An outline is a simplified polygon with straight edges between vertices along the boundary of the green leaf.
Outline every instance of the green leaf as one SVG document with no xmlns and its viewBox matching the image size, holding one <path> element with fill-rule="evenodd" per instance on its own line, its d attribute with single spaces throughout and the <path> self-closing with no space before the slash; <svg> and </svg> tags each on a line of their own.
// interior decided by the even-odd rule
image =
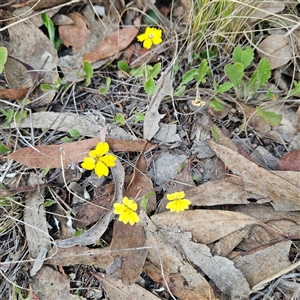
<svg viewBox="0 0 300 300">
<path fill-rule="evenodd" d="M 99 87 L 99 93 L 102 94 L 106 94 L 108 91 L 110 87 L 111 82 L 111 78 L 109 76 L 106 80 L 106 86 L 105 88 L 101 87 Z"/>
<path fill-rule="evenodd" d="M 154 26 L 158 24 L 159 22 L 158 16 L 156 14 L 152 9 L 148 9 L 150 10 L 147 10 L 145 16 L 144 14 L 142 20 L 146 25 L 153 26 Z"/>
<path fill-rule="evenodd" d="M 136 68 L 135 68 L 131 70 L 130 70 L 129 74 L 132 76 L 137 77 L 145 77 L 143 76 L 144 72 L 144 67 L 138 67 Z"/>
<path fill-rule="evenodd" d="M 242 64 L 240 63 L 236 63 L 233 65 L 226 65 L 224 69 L 225 71 L 225 73 L 230 80 L 237 89 L 240 89 L 241 85 L 241 82 L 244 75 L 244 68 Z"/>
<path fill-rule="evenodd" d="M 7 126 L 13 119 L 14 115 L 14 111 L 11 109 L 6 110 L 2 109 L 1 110 L 2 114 L 4 115 L 6 120 L 2 124 L 3 127 Z"/>
<path fill-rule="evenodd" d="M 113 122 L 114 121 L 123 125 L 125 124 L 125 120 L 123 116 L 119 113 L 118 114 L 117 112 L 116 117 L 113 118 Z"/>
<path fill-rule="evenodd" d="M 23 110 L 25 111 L 20 112 L 22 111 L 17 111 L 15 114 L 15 119 L 16 123 L 19 123 L 17 124 L 21 123 L 22 119 L 25 119 L 27 116 L 27 110 Z"/>
<path fill-rule="evenodd" d="M 8 52 L 6 48 L 4 47 L 0 47 L 0 75 L 3 72 L 4 66 L 7 60 Z"/>
<path fill-rule="evenodd" d="M 140 205 L 142 208 L 146 209 L 149 197 L 152 197 L 150 196 L 155 195 L 155 192 L 151 192 L 147 194 L 143 196 L 142 195 L 142 199 Z"/>
<path fill-rule="evenodd" d="M 216 141 L 217 143 L 219 139 L 219 135 L 214 125 L 211 126 L 211 131 L 213 136 Z"/>
<path fill-rule="evenodd" d="M 212 99 L 209 103 L 209 105 L 213 110 L 218 111 L 223 111 L 225 108 L 225 106 L 221 103 L 215 99 L 213 101 Z"/>
<path fill-rule="evenodd" d="M 69 134 L 70 134 L 72 138 L 80 139 L 81 136 L 78 130 L 74 128 L 69 130 Z"/>
<path fill-rule="evenodd" d="M 69 143 L 73 141 L 72 139 L 66 136 L 66 137 L 61 138 L 61 140 L 65 143 Z"/>
<path fill-rule="evenodd" d="M 152 95 L 154 94 L 156 90 L 156 86 L 154 81 L 153 78 L 150 77 L 146 82 L 144 86 L 144 88 L 148 96 Z"/>
<path fill-rule="evenodd" d="M 139 121 L 143 121 L 145 118 L 145 117 L 142 113 L 138 112 L 134 112 L 135 116 L 135 121 L 133 122 L 138 123 Z"/>
<path fill-rule="evenodd" d="M 285 98 L 286 99 L 300 94 L 300 82 L 294 81 L 294 84 L 295 88 L 291 90 Z"/>
<path fill-rule="evenodd" d="M 206 81 L 205 76 L 209 73 L 210 69 L 209 67 L 206 59 L 204 59 L 199 66 L 198 70 L 198 74 L 194 75 L 195 80 L 196 78 L 197 83 L 205 83 Z"/>
<path fill-rule="evenodd" d="M 41 17 L 43 21 L 43 22 L 47 29 L 50 41 L 54 44 L 53 45 L 55 44 L 55 31 L 54 24 L 50 17 L 45 13 L 43 13 L 42 12 Z"/>
<path fill-rule="evenodd" d="M 10 149 L 2 143 L 0 141 L 0 155 L 8 153 L 12 150 Z"/>
<path fill-rule="evenodd" d="M 79 236 L 86 231 L 82 229 L 77 229 L 73 235 L 74 237 L 78 237 Z"/>
<path fill-rule="evenodd" d="M 174 94 L 174 96 L 183 96 L 183 92 L 185 91 L 186 87 L 185 85 L 179 85 Z"/>
<path fill-rule="evenodd" d="M 213 58 L 215 55 L 214 51 L 210 50 L 206 51 L 203 51 L 200 55 L 201 58 L 204 59 L 210 60 L 213 59 Z"/>
<path fill-rule="evenodd" d="M 271 76 L 270 64 L 266 58 L 262 58 L 264 59 L 261 59 L 256 70 L 251 77 L 250 81 L 248 86 L 255 85 L 255 91 L 257 91 L 265 85 L 268 81 Z"/>
<path fill-rule="evenodd" d="M 153 70 L 149 70 L 149 77 L 154 78 L 156 78 L 159 73 L 161 70 L 161 63 L 158 63 L 154 65 L 152 69 Z"/>
<path fill-rule="evenodd" d="M 174 75 L 178 72 L 179 68 L 179 61 L 180 60 L 176 59 L 175 60 L 173 68 L 173 71 Z"/>
<path fill-rule="evenodd" d="M 234 63 L 241 63 L 245 69 L 251 64 L 254 58 L 254 52 L 252 48 L 248 46 L 247 46 L 245 50 L 243 51 L 240 45 L 236 47 L 233 52 L 233 59 Z"/>
<path fill-rule="evenodd" d="M 52 205 L 57 203 L 57 201 L 50 199 L 48 200 L 46 200 L 43 204 L 44 207 L 48 207 L 52 206 Z"/>
<path fill-rule="evenodd" d="M 118 61 L 118 62 L 117 66 L 119 70 L 123 71 L 128 74 L 130 73 L 130 70 L 128 65 L 126 61 L 122 60 Z"/>
<path fill-rule="evenodd" d="M 215 94 L 226 92 L 230 90 L 233 86 L 234 85 L 230 82 L 226 82 L 221 85 L 215 90 Z"/>
<path fill-rule="evenodd" d="M 281 115 L 280 115 L 276 113 L 267 111 L 263 111 L 260 107 L 256 107 L 257 114 L 261 117 L 268 123 L 273 126 L 275 126 L 279 125 L 282 119 Z"/>
<path fill-rule="evenodd" d="M 86 74 L 86 80 L 85 85 L 88 86 L 91 84 L 91 80 L 93 76 L 93 69 L 91 63 L 87 61 L 84 61 L 83 68 L 83 70 Z"/>
<path fill-rule="evenodd" d="M 42 177 L 45 177 L 48 173 L 50 169 L 49 165 L 48 167 L 45 168 L 42 172 Z"/>
<path fill-rule="evenodd" d="M 198 70 L 190 70 L 186 72 L 182 78 L 182 80 L 180 84 L 180 85 L 184 85 L 192 81 L 193 79 L 194 81 L 194 76 L 198 74 Z"/>
</svg>

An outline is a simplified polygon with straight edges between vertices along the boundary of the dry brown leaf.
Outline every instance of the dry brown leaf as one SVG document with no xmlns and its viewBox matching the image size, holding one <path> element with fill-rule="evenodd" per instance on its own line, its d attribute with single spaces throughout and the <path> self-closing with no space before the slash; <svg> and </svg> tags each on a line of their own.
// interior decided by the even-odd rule
<svg viewBox="0 0 300 300">
<path fill-rule="evenodd" d="M 166 72 L 162 74 L 160 78 L 156 84 L 156 90 L 155 94 L 151 97 L 149 105 L 147 111 L 145 115 L 144 124 L 144 139 L 150 141 L 155 135 L 160 128 L 159 122 L 164 116 L 158 112 L 161 102 L 165 96 L 173 94 L 173 88 L 171 80 L 171 73 L 168 69 Z"/>
<path fill-rule="evenodd" d="M 83 228 L 88 226 L 104 216 L 112 204 L 113 198 L 113 192 L 114 184 L 108 184 L 101 187 L 101 197 L 96 197 L 88 203 L 81 205 L 76 214 L 75 219 L 73 222 L 73 228 Z"/>
<path fill-rule="evenodd" d="M 137 249 L 144 246 L 145 240 L 145 235 L 143 226 L 140 223 L 133 226 L 126 225 L 121 222 L 116 222 L 114 225 L 113 237 L 110 248 L 112 252 L 111 256 L 120 258 L 122 261 L 121 277 L 124 284 L 133 284 L 139 277 L 141 273 L 148 253 L 148 249 Z M 142 197 L 153 191 L 153 185 L 151 180 L 145 173 L 147 169 L 147 163 L 143 150 L 137 160 L 131 182 L 129 184 L 124 195 L 130 198 L 137 199 Z M 152 211 L 155 209 L 156 201 L 155 195 L 148 198 L 147 210 Z M 121 251 L 124 249 L 133 249 L 129 251 Z M 146 148 L 147 143 L 145 143 Z"/>
<path fill-rule="evenodd" d="M 145 237 L 144 228 L 139 222 L 133 226 L 116 221 L 114 225 L 113 238 L 110 247 L 112 257 L 115 257 L 115 262 L 122 261 L 121 271 L 119 275 L 122 280 L 123 284 L 129 285 L 133 284 L 139 277 L 142 272 L 145 261 L 148 253 L 147 249 L 143 248 L 145 243 Z M 115 273 L 114 276 L 118 276 Z"/>
<path fill-rule="evenodd" d="M 284 156 L 280 158 L 279 163 L 279 170 L 284 171 L 300 171 L 300 150 L 295 150 L 297 151 L 294 151 L 284 155 Z"/>
<path fill-rule="evenodd" d="M 233 262 L 225 257 L 217 256 L 213 256 L 210 251 L 209 247 L 205 245 L 197 243 L 191 242 L 191 233 L 186 233 L 184 234 L 180 233 L 180 239 L 179 244 L 184 252 L 187 259 L 202 270 L 215 284 L 226 297 L 228 299 L 236 300 L 241 299 L 248 300 L 249 298 L 250 288 L 248 283 L 240 270 L 235 267 Z"/>
<path fill-rule="evenodd" d="M 79 13 L 76 12 L 68 14 L 68 17 L 72 19 L 74 23 L 70 25 L 66 25 L 60 26 L 58 28 L 59 35 L 62 41 L 62 42 L 67 48 L 71 46 L 72 48 L 72 52 L 73 54 L 77 52 L 82 46 L 86 44 L 90 37 L 90 31 L 89 24 L 86 18 L 82 15 Z"/>
<path fill-rule="evenodd" d="M 83 55 L 82 60 L 84 61 L 88 61 L 91 63 L 93 63 L 103 59 L 119 53 L 119 52 L 127 47 L 137 35 L 139 30 L 140 24 L 140 18 L 137 18 L 134 22 L 134 26 L 129 26 L 114 32 L 103 40 L 98 46 L 97 48 L 90 52 Z"/>
<path fill-rule="evenodd" d="M 207 182 L 196 187 L 188 190 L 185 192 L 186 198 L 191 201 L 193 206 L 209 206 L 229 204 L 245 204 L 249 203 L 248 198 L 254 198 L 254 195 L 245 190 L 241 180 L 236 177 L 228 177 L 220 180 L 211 181 Z"/>
<path fill-rule="evenodd" d="M 282 66 L 289 62 L 289 61 L 292 57 L 292 54 L 288 43 L 284 36 L 280 34 L 272 34 L 263 40 L 258 46 L 258 53 L 261 58 L 267 58 L 270 64 L 270 69 L 272 70 Z"/>
<path fill-rule="evenodd" d="M 56 300 L 58 299 L 71 300 L 70 287 L 70 280 L 65 276 L 58 271 L 53 269 L 48 266 L 44 266 L 37 274 L 33 279 L 33 289 L 34 293 L 39 299 Z"/>
<path fill-rule="evenodd" d="M 255 164 L 244 157 L 228 148 L 211 141 L 208 141 L 209 145 L 216 154 L 225 164 L 231 171 L 242 178 L 245 190 L 273 200 L 284 201 L 299 204 L 299 193 L 300 191 L 298 187 L 280 177 L 273 174 Z"/>
<path fill-rule="evenodd" d="M 23 69 L 22 73 L 15 72 L 17 68 L 15 64 L 20 65 L 20 62 L 25 63 L 38 72 L 43 80 L 43 83 L 54 84 L 57 80 L 58 77 L 57 66 L 58 59 L 57 52 L 49 39 L 40 29 L 30 22 L 24 20 L 22 23 L 16 24 L 8 28 L 10 39 L 7 48 L 12 57 L 16 58 L 15 62 L 9 69 L 9 65 L 5 64 L 5 71 L 6 77 L 10 86 L 19 88 L 24 87 L 22 83 L 24 76 L 28 75 L 28 71 Z M 40 90 L 36 90 L 35 96 L 40 98 L 35 104 L 49 104 L 56 93 L 55 91 L 50 91 L 44 92 Z M 27 78 L 30 82 L 26 87 L 35 85 L 30 76 Z"/>
<path fill-rule="evenodd" d="M 3 98 L 13 100 L 23 99 L 28 94 L 29 88 L 18 88 L 14 89 L 0 89 L 0 97 Z"/>
<path fill-rule="evenodd" d="M 284 242 L 278 243 L 257 251 L 257 252 L 237 257 L 233 260 L 236 268 L 240 269 L 246 278 L 251 288 L 252 287 L 263 280 L 275 274 L 284 268 L 290 266 L 289 255 L 290 248 L 292 243 L 291 241 L 286 241 Z"/>
<path fill-rule="evenodd" d="M 155 225 L 149 218 L 143 210 L 140 214 L 141 218 L 141 221 L 145 228 L 146 238 L 146 242 L 145 246 L 148 246 L 148 255 L 147 259 L 151 262 L 150 266 L 147 262 L 144 268 L 146 273 L 156 281 L 159 281 L 166 289 L 166 282 L 170 290 L 174 295 L 182 299 L 191 300 L 212 300 L 216 299 L 213 290 L 203 276 L 193 268 L 190 264 L 185 261 L 175 247 L 166 240 Z"/>
<path fill-rule="evenodd" d="M 110 252 L 108 248 L 104 248 L 90 249 L 88 247 L 78 246 L 72 246 L 74 247 L 66 248 L 62 249 L 62 248 L 53 247 L 48 253 L 47 258 L 44 263 L 48 265 L 54 265 L 67 266 L 80 264 L 87 265 L 92 265 L 99 268 L 105 269 L 113 262 L 113 258 L 111 257 Z"/>
<path fill-rule="evenodd" d="M 179 229 L 182 232 L 191 232 L 193 236 L 193 240 L 205 244 L 209 244 L 237 230 L 244 228 L 245 226 L 259 223 L 256 219 L 245 214 L 230 211 L 214 210 L 200 210 L 195 210 L 185 211 L 180 213 L 180 219 L 176 213 L 165 212 L 160 214 L 154 214 L 151 218 L 155 224 L 159 227 L 161 231 L 175 231 Z"/>
<path fill-rule="evenodd" d="M 256 109 L 252 106 L 246 104 L 240 101 L 239 100 L 239 104 L 243 109 L 242 113 L 245 114 L 246 119 L 247 117 L 248 122 L 247 124 L 253 128 L 260 134 L 264 137 L 268 138 L 278 143 L 282 144 L 282 140 L 280 136 L 277 132 L 273 130 L 271 125 L 266 122 L 263 118 L 256 114 Z"/>
<path fill-rule="evenodd" d="M 99 274 L 94 272 L 93 276 L 97 278 L 101 283 L 105 291 L 110 299 L 139 300 L 143 299 L 144 300 L 157 300 L 161 299 L 157 297 L 156 296 L 139 285 L 138 284 L 134 284 L 127 286 L 122 283 L 121 280 L 117 280 L 108 275 Z"/>
<path fill-rule="evenodd" d="M 48 251 L 51 247 L 50 236 L 48 233 L 48 229 L 47 225 L 45 208 L 43 204 L 45 200 L 43 196 L 43 189 L 39 189 L 32 192 L 28 192 L 25 198 L 26 198 L 24 212 L 24 218 L 26 237 L 28 245 L 29 252 L 31 257 L 35 259 L 33 266 L 30 273 L 33 277 L 42 266 Z M 28 181 L 28 185 L 32 185 L 36 184 L 43 183 L 37 175 L 30 173 Z"/>
<path fill-rule="evenodd" d="M 282 1 L 273 1 L 266 0 L 268 1 L 262 0 L 264 1 L 260 1 L 260 3 L 255 4 L 255 8 L 252 14 L 249 19 L 251 23 L 255 22 L 261 19 L 263 19 L 270 15 L 275 14 L 282 11 L 285 7 L 285 3 Z"/>
<path fill-rule="evenodd" d="M 87 156 L 90 150 L 95 147 L 100 140 L 98 137 L 91 139 L 59 145 L 45 145 L 37 146 L 33 148 L 29 147 L 18 150 L 3 158 L 16 160 L 20 163 L 31 167 L 40 168 L 60 168 L 68 165 L 72 163 L 77 163 L 84 160 L 82 159 Z M 143 150 L 144 142 L 124 140 L 117 140 L 109 138 L 105 138 L 113 151 L 130 151 L 139 152 Z M 146 150 L 151 149 L 154 145 L 150 143 L 147 146 Z"/>
</svg>

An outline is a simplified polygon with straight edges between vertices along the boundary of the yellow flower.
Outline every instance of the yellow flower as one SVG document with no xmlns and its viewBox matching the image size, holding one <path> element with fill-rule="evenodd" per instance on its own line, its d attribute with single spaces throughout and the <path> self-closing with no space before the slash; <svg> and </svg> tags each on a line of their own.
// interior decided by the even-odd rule
<svg viewBox="0 0 300 300">
<path fill-rule="evenodd" d="M 180 192 L 176 192 L 171 194 L 167 194 L 167 199 L 170 201 L 166 206 L 167 209 L 170 209 L 171 212 L 178 212 L 186 210 L 191 203 L 191 201 L 187 199 L 183 199 L 185 196 L 184 190 Z"/>
<path fill-rule="evenodd" d="M 94 170 L 97 176 L 99 177 L 104 176 L 108 176 L 109 171 L 108 167 L 113 167 L 116 165 L 115 162 L 116 158 L 114 155 L 110 154 L 105 154 L 109 151 L 109 147 L 108 143 L 105 143 L 99 142 L 94 150 L 89 151 L 89 157 L 85 157 L 83 162 L 81 165 L 81 167 L 87 170 Z"/>
<path fill-rule="evenodd" d="M 120 221 L 124 223 L 125 224 L 130 223 L 130 225 L 134 225 L 136 223 L 140 222 L 140 219 L 138 215 L 135 211 L 137 210 L 137 203 L 133 200 L 129 199 L 126 197 L 124 197 L 122 201 L 123 203 L 124 204 L 116 203 L 114 205 L 114 213 L 120 215 L 118 219 Z"/>
<path fill-rule="evenodd" d="M 144 33 L 137 36 L 138 41 L 143 42 L 143 47 L 149 49 L 151 48 L 152 44 L 157 45 L 161 43 L 162 41 L 162 30 L 160 29 L 155 28 L 151 27 L 147 27 Z"/>
</svg>

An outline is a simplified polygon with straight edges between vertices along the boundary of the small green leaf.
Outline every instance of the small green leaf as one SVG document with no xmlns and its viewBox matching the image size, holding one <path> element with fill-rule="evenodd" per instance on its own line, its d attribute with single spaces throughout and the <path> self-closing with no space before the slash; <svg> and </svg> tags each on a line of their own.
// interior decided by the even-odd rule
<svg viewBox="0 0 300 300">
<path fill-rule="evenodd" d="M 0 155 L 8 153 L 12 150 L 10 149 L 2 143 L 0 141 Z"/>
<path fill-rule="evenodd" d="M 3 128 L 4 127 L 8 125 L 13 119 L 14 115 L 14 111 L 11 109 L 6 110 L 2 109 L 1 110 L 2 114 L 4 115 L 6 120 L 2 123 Z"/>
<path fill-rule="evenodd" d="M 111 82 L 111 78 L 109 76 L 106 80 L 106 86 L 105 88 L 101 87 L 99 87 L 99 93 L 102 94 L 106 94 L 108 91 L 110 87 Z"/>
<path fill-rule="evenodd" d="M 233 84 L 237 89 L 240 89 L 241 85 L 241 82 L 244 75 L 244 68 L 242 64 L 240 63 L 236 63 L 233 65 L 226 65 L 224 69 L 227 76 Z"/>
<path fill-rule="evenodd" d="M 143 77 L 144 72 L 144 68 L 142 67 L 139 67 L 135 68 L 131 70 L 130 70 L 129 74 L 134 77 Z"/>
<path fill-rule="evenodd" d="M 71 130 L 70 128 L 69 133 L 72 138 L 80 139 L 81 136 L 78 130 L 74 128 L 72 129 Z"/>
<path fill-rule="evenodd" d="M 213 101 L 212 99 L 209 103 L 209 105 L 213 110 L 218 111 L 223 111 L 225 108 L 225 106 L 221 103 L 215 99 Z"/>
<path fill-rule="evenodd" d="M 267 111 L 263 111 L 260 107 L 256 107 L 257 114 L 261 117 L 268 123 L 273 126 L 275 126 L 279 125 L 282 119 L 282 118 L 279 114 L 272 112 Z"/>
<path fill-rule="evenodd" d="M 192 54 L 193 61 L 194 60 L 201 58 L 199 57 L 201 56 L 197 53 L 196 53 Z"/>
<path fill-rule="evenodd" d="M 206 81 L 205 76 L 209 73 L 210 69 L 209 67 L 206 59 L 204 59 L 199 66 L 198 70 L 198 74 L 194 75 L 195 80 L 196 78 L 197 83 L 205 83 Z"/>
<path fill-rule="evenodd" d="M 194 81 L 194 76 L 198 74 L 198 70 L 190 70 L 186 72 L 182 78 L 182 80 L 180 84 L 180 85 L 184 85 L 192 81 L 193 79 Z"/>
<path fill-rule="evenodd" d="M 113 118 L 113 122 L 114 121 L 123 125 L 125 124 L 125 120 L 123 116 L 119 113 L 118 114 L 117 112 L 116 117 Z"/>
<path fill-rule="evenodd" d="M 226 92 L 230 90 L 233 86 L 234 85 L 230 82 L 226 82 L 221 85 L 215 90 L 215 94 Z"/>
<path fill-rule="evenodd" d="M 69 143 L 73 141 L 72 139 L 66 136 L 60 139 L 65 143 Z"/>
<path fill-rule="evenodd" d="M 236 47 L 233 52 L 233 59 L 234 63 L 241 63 L 245 69 L 251 64 L 254 58 L 254 52 L 252 48 L 248 46 L 247 46 L 245 50 L 243 51 L 240 45 Z"/>
<path fill-rule="evenodd" d="M 42 177 L 45 177 L 48 173 L 50 169 L 49 165 L 48 167 L 45 168 L 42 172 Z"/>
<path fill-rule="evenodd" d="M 139 121 L 143 121 L 145 118 L 145 117 L 142 113 L 138 112 L 134 112 L 135 116 L 135 121 L 133 122 L 138 123 Z"/>
<path fill-rule="evenodd" d="M 55 40 L 55 31 L 54 24 L 50 17 L 45 13 L 43 13 L 42 12 L 41 17 L 43 21 L 43 22 L 47 29 L 50 41 L 53 43 L 54 46 Z"/>
<path fill-rule="evenodd" d="M 146 82 L 144 88 L 148 96 L 152 95 L 154 94 L 156 90 L 156 86 L 154 81 L 153 78 L 150 77 Z"/>
<path fill-rule="evenodd" d="M 214 51 L 210 50 L 206 51 L 203 51 L 200 55 L 201 59 L 203 59 L 212 60 L 215 55 Z"/>
<path fill-rule="evenodd" d="M 86 231 L 82 229 L 77 229 L 73 235 L 74 237 L 78 237 L 79 236 Z"/>
<path fill-rule="evenodd" d="M 286 99 L 300 94 L 300 82 L 294 81 L 294 84 L 295 88 L 291 90 L 285 98 Z"/>
<path fill-rule="evenodd" d="M 158 16 L 156 14 L 152 9 L 148 9 L 150 10 L 147 10 L 145 16 L 144 14 L 142 20 L 146 25 L 153 26 L 154 26 L 158 24 L 159 22 Z"/>
<path fill-rule="evenodd" d="M 178 72 L 179 68 L 179 61 L 180 60 L 176 59 L 175 60 L 173 68 L 173 71 L 174 75 Z"/>
<path fill-rule="evenodd" d="M 215 126 L 213 124 L 211 127 L 211 131 L 213 136 L 216 141 L 217 143 L 219 139 L 219 135 L 217 131 L 216 130 Z"/>
<path fill-rule="evenodd" d="M 253 74 L 249 82 L 248 87 L 253 89 L 254 86 L 254 91 L 257 91 L 265 85 L 268 81 L 271 76 L 270 64 L 266 58 L 262 58 L 264 59 L 261 59 L 258 65 L 257 69 Z"/>
<path fill-rule="evenodd" d="M 183 92 L 185 91 L 186 87 L 185 85 L 179 85 L 174 94 L 174 96 L 183 96 Z"/>
<path fill-rule="evenodd" d="M 152 69 L 152 70 L 149 71 L 149 77 L 154 78 L 156 78 L 159 73 L 161 70 L 161 63 L 158 63 L 154 65 Z"/>
<path fill-rule="evenodd" d="M 92 66 L 89 61 L 84 61 L 83 68 L 83 70 L 86 74 L 86 80 L 85 85 L 88 86 L 91 84 L 91 80 L 93 76 L 93 70 Z"/>
<path fill-rule="evenodd" d="M 4 47 L 0 47 L 0 75 L 3 72 L 4 66 L 7 60 L 8 52 L 6 48 Z"/>
<path fill-rule="evenodd" d="M 52 206 L 52 205 L 57 203 L 57 201 L 50 199 L 48 200 L 46 200 L 43 204 L 44 207 L 48 207 Z"/>
<path fill-rule="evenodd" d="M 128 65 L 126 61 L 122 60 L 121 60 L 119 61 L 118 61 L 117 65 L 119 70 L 123 71 L 128 74 L 130 73 L 130 70 Z"/>
<path fill-rule="evenodd" d="M 155 195 L 155 192 L 151 192 L 147 194 L 143 196 L 142 195 L 142 199 L 140 205 L 142 208 L 146 209 L 149 197 L 152 197 L 150 196 Z"/>
</svg>

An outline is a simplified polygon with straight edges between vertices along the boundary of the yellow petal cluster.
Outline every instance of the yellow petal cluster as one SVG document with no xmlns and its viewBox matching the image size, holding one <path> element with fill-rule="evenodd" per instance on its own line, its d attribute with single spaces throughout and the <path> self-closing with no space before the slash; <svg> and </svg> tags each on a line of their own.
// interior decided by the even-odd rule
<svg viewBox="0 0 300 300">
<path fill-rule="evenodd" d="M 144 33 L 137 36 L 138 41 L 143 42 L 143 47 L 147 49 L 150 49 L 154 43 L 155 46 L 161 43 L 162 43 L 162 31 L 163 30 L 152 27 L 147 27 Z"/>
<path fill-rule="evenodd" d="M 114 206 L 114 213 L 119 215 L 119 216 L 118 220 L 126 224 L 129 222 L 130 225 L 134 225 L 136 223 L 140 222 L 140 219 L 138 215 L 135 211 L 137 210 L 137 203 L 133 200 L 126 197 L 124 197 L 122 201 L 122 204 L 119 203 L 115 203 Z"/>
<path fill-rule="evenodd" d="M 167 209 L 170 209 L 171 212 L 178 212 L 186 210 L 191 203 L 191 201 L 187 199 L 184 199 L 185 195 L 184 191 L 179 191 L 181 192 L 176 192 L 171 194 L 167 194 L 167 199 L 170 201 L 166 206 Z"/>
<path fill-rule="evenodd" d="M 97 176 L 99 177 L 104 176 L 108 176 L 109 171 L 109 167 L 113 167 L 116 165 L 115 162 L 116 158 L 114 155 L 110 154 L 105 154 L 109 151 L 109 147 L 108 143 L 105 143 L 99 142 L 94 150 L 89 151 L 89 157 L 85 157 L 83 162 L 81 165 L 81 167 L 87 170 L 94 170 Z"/>
</svg>

